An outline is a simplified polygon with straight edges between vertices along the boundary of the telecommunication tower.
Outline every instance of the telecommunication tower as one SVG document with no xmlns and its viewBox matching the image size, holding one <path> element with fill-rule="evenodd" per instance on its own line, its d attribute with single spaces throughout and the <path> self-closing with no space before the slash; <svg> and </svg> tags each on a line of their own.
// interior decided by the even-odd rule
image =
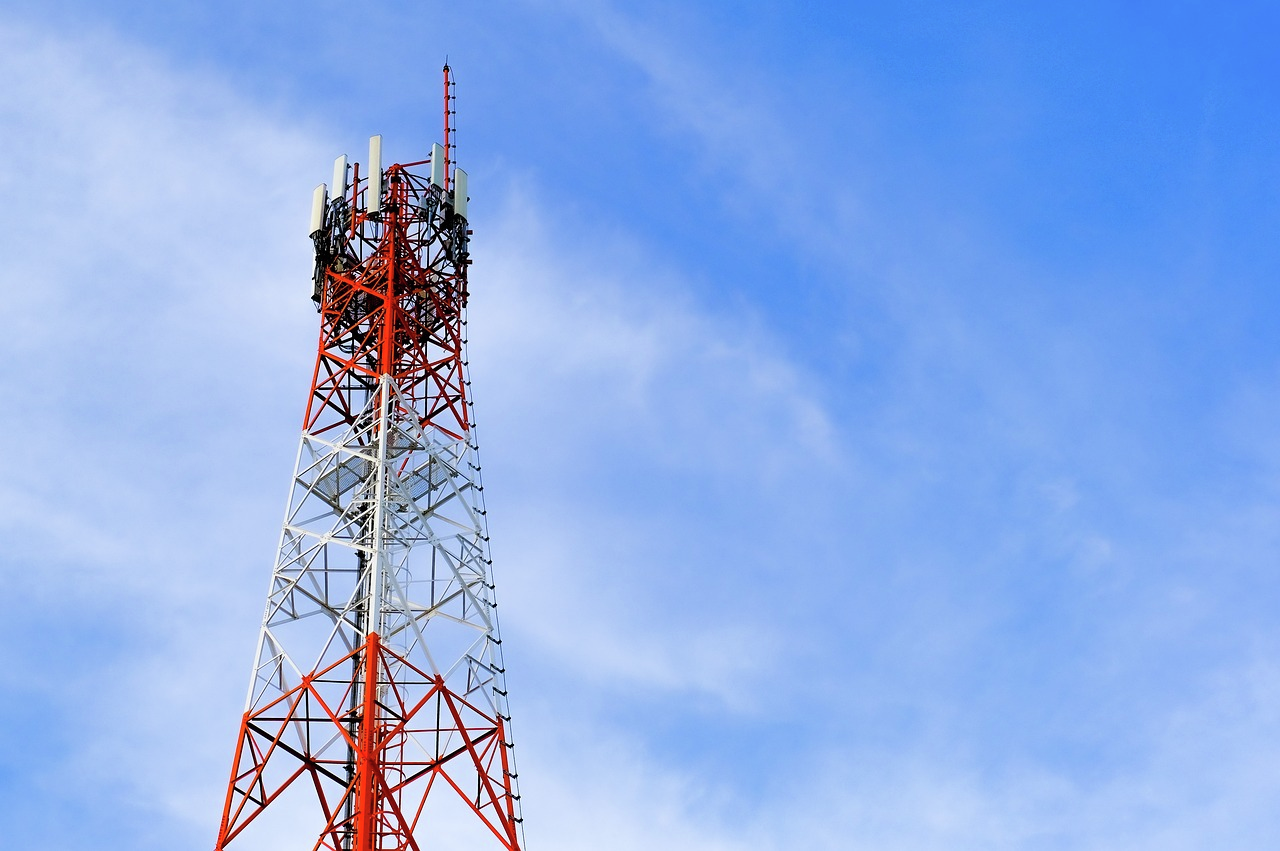
<svg viewBox="0 0 1280 851">
<path fill-rule="evenodd" d="M 453 829 L 460 818 L 484 841 L 467 845 L 519 851 L 523 836 L 479 462 L 469 389 L 465 340 L 468 265 L 467 174 L 453 165 L 453 79 L 444 66 L 444 144 L 434 144 L 427 160 L 381 167 L 381 136 L 372 137 L 366 171 L 339 156 L 331 185 L 315 188 L 310 231 L 316 254 L 313 295 L 320 317 L 320 339 L 296 464 L 215 850 L 246 848 L 378 851 L 445 847 L 435 815 L 443 798 L 454 802 Z"/>
</svg>

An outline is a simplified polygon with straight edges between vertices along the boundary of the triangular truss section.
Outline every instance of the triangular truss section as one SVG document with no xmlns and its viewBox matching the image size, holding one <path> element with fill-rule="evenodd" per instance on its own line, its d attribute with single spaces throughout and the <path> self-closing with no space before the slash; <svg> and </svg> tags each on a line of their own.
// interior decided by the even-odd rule
<svg viewBox="0 0 1280 851">
<path fill-rule="evenodd" d="M 362 813 L 373 812 L 380 848 L 418 848 L 415 836 L 429 794 L 459 794 L 491 831 L 499 848 L 518 849 L 518 797 L 506 728 L 508 717 L 500 641 L 496 628 L 481 488 L 470 475 L 478 467 L 474 445 L 422 426 L 388 377 L 354 423 L 335 439 L 304 434 L 264 620 L 251 693 L 240 735 L 220 848 L 248 829 L 259 814 L 295 782 L 314 788 L 324 825 L 314 849 L 350 850 Z"/>
</svg>

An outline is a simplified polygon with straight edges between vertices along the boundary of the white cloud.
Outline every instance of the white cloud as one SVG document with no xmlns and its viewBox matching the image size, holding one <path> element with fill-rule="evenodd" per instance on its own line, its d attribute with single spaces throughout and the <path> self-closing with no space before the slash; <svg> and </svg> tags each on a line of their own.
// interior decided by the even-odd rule
<svg viewBox="0 0 1280 851">
<path fill-rule="evenodd" d="M 1227 559 L 1241 571 L 1258 570 L 1275 513 L 1244 498 L 1157 545 L 1097 520 L 1087 479 L 1048 463 L 1017 476 L 1016 518 L 995 523 L 957 502 L 954 540 L 909 515 L 961 472 L 1026 460 L 1001 453 L 953 461 L 949 450 L 983 448 L 1020 434 L 1033 449 L 1063 439 L 1035 384 L 990 380 L 1019 348 L 985 348 L 987 327 L 944 303 L 912 328 L 947 332 L 903 367 L 903 386 L 866 417 L 887 447 L 875 465 L 853 458 L 821 397 L 828 391 L 749 310 L 726 316 L 693 300 L 680 273 L 651 260 L 649 246 L 558 219 L 517 188 L 499 214 L 477 226 L 473 351 L 504 617 L 514 645 L 568 693 L 513 695 L 533 847 L 909 849 L 1265 847 L 1274 837 L 1276 683 L 1269 626 L 1260 624 L 1251 653 L 1199 663 L 1178 694 L 1121 683 L 1127 672 L 1163 676 L 1201 642 L 1152 640 L 1184 628 L 1187 612 L 1226 630 L 1196 575 Z M 83 847 L 89 833 L 118 816 L 152 831 L 119 847 L 167 847 L 212 836 L 315 336 L 305 294 L 309 257 L 302 229 L 308 190 L 331 157 L 314 130 L 293 126 L 222 86 L 104 34 L 61 36 L 11 24 L 0 30 L 0 70 L 14 83 L 1 92 L 0 178 L 7 196 L 28 199 L 3 215 L 11 331 L 2 342 L 7 462 L 0 517 L 9 545 L 0 573 L 23 607 L 8 620 L 5 688 L 41 711 L 20 725 L 24 777 L 4 781 L 11 837 L 52 847 Z M 1061 711 L 1127 714 L 1030 737 L 1040 746 L 1072 747 L 1062 730 L 1113 735 L 1116 754 L 1008 757 L 1003 717 L 978 733 L 952 718 L 978 688 L 949 668 L 989 664 L 993 610 L 1027 604 L 1001 588 L 1048 564 L 1037 547 L 1069 560 L 1086 577 L 1063 593 L 1112 592 L 1114 608 L 1142 599 L 1151 608 L 1107 624 L 1105 655 L 1126 661 L 1068 696 Z M 658 730 L 614 717 L 643 700 L 683 705 L 742 731 L 763 715 L 797 743 L 768 779 L 688 758 Z M 893 594 L 863 581 L 865 611 L 843 598 L 836 647 L 803 659 L 794 634 L 799 623 L 826 618 L 834 564 L 813 552 L 876 560 Z M 947 432 L 953 446 L 914 420 L 956 409 L 936 373 L 962 353 L 961 384 L 984 389 L 973 432 Z M 870 477 L 862 501 L 815 515 L 814 468 Z M 918 747 L 889 748 L 855 725 L 869 715 L 842 686 L 890 706 Z M 700 117 L 710 144 L 736 150 L 756 119 L 750 105 Z M 803 665 L 827 701 L 796 707 L 781 699 Z M 1070 379 L 1085 341 L 1065 346 L 1041 377 Z M 1022 647 L 1041 666 L 1081 667 L 1068 650 Z M 990 580 L 973 562 L 1026 558 L 1027 566 Z M 787 587 L 800 586 L 811 609 L 766 615 L 793 602 Z M 788 554 L 773 574 L 745 562 L 754 546 L 762 560 Z M 875 663 L 853 671 L 823 667 L 865 652 Z M 988 501 L 1016 489 L 1003 481 L 967 493 Z M 690 722 L 691 734 L 716 737 L 715 723 Z M 1171 562 L 1181 585 L 1155 581 Z M 841 513 L 867 538 L 849 542 Z M 1090 578 L 1113 568 L 1130 583 Z"/>
<path fill-rule="evenodd" d="M 491 233 L 478 234 L 473 306 L 480 334 L 471 346 L 479 369 L 493 375 L 481 398 L 492 395 L 504 416 L 517 411 L 540 418 L 532 429 L 542 447 L 563 456 L 604 437 L 693 472 L 754 477 L 819 461 L 835 463 L 838 452 L 829 417 L 820 402 L 817 382 L 790 361 L 781 339 L 757 316 L 722 317 L 692 303 L 685 283 L 655 255 L 657 250 L 594 234 L 586 243 L 570 244 L 567 232 L 588 226 L 549 218 L 529 200 L 530 191 L 517 188 Z M 758 463 L 744 469 L 740 460 L 750 451 Z"/>
<path fill-rule="evenodd" d="M 20 320 L 19 333 L 3 342 L 12 368 L 4 374 L 2 392 L 21 403 L 6 408 L 4 428 L 31 448 L 9 469 L 10 500 L 39 495 L 41 512 L 28 500 L 21 519 L 24 529 L 46 523 L 53 546 L 111 548 L 109 541 L 155 558 L 157 542 L 133 535 L 130 520 L 159 517 L 178 491 L 191 513 L 182 519 L 183 533 L 207 500 L 226 501 L 223 459 L 230 453 L 257 453 L 260 442 L 245 439 L 250 417 L 271 411 L 285 371 L 304 374 L 311 331 L 305 307 L 307 241 L 303 235 L 308 177 L 299 163 L 323 159 L 318 146 L 301 131 L 281 128 L 211 80 L 180 73 L 146 51 L 99 34 L 66 39 L 10 23 L 0 33 L 5 74 L 16 82 L 3 93 L 9 129 L 0 143 L 5 182 L 29 203 L 8 208 L 6 296 Z M 278 410 L 305 396 L 298 390 Z M 59 534 L 74 525 L 79 535 Z"/>
<path fill-rule="evenodd" d="M 256 618 L 252 615 L 275 530 L 302 389 L 287 390 L 289 373 L 304 381 L 314 331 L 307 316 L 305 215 L 311 163 L 325 158 L 308 133 L 281 124 L 212 80 L 186 72 L 107 32 L 57 36 L 27 24 L 0 23 L 0 70 L 9 82 L 0 97 L 7 132 L 0 139 L 0 178 L 10 199 L 1 222 L 8 264 L 2 288 L 17 325 L 0 344 L 6 365 L 0 384 L 7 401 L 0 425 L 7 446 L 0 525 L 10 543 L 0 567 L 10 594 L 30 605 L 12 614 L 10 626 L 41 637 L 9 643 L 4 653 L 6 683 L 42 707 L 39 724 L 11 744 L 24 752 L 24 779 L 6 781 L 11 839 L 79 844 L 111 812 L 124 823 L 160 818 L 165 836 L 143 830 L 136 847 L 171 847 L 191 806 L 180 802 L 202 787 L 205 813 L 191 828 L 190 841 L 210 839 L 217 805 L 210 772 L 224 773 Z M 76 813 L 50 836 L 45 826 L 57 811 Z M 278 470 L 280 481 L 264 490 L 262 468 Z M 279 433 L 253 438 L 263 422 L 276 422 Z M 231 670 L 228 647 L 244 655 Z"/>
<path fill-rule="evenodd" d="M 478 231 L 472 289 L 471 347 L 483 445 L 510 485 L 520 485 L 523 500 L 495 518 L 503 597 L 519 596 L 509 621 L 585 676 L 601 683 L 699 693 L 744 709 L 763 675 L 777 664 L 785 640 L 776 627 L 716 603 L 707 579 L 732 568 L 713 554 L 719 538 L 746 532 L 767 552 L 781 536 L 801 534 L 794 524 L 814 495 L 801 485 L 814 468 L 845 465 L 830 418 L 818 401 L 816 382 L 787 359 L 780 340 L 751 315 L 717 316 L 693 303 L 683 282 L 642 247 L 593 235 L 590 246 L 567 244 L 566 233 L 586 229 L 585 224 L 548 220 L 519 188 L 488 231 Z M 731 502 L 761 507 L 754 528 L 731 532 L 718 514 Z M 696 503 L 678 489 L 690 486 L 737 493 L 716 502 Z M 594 504 L 595 493 L 646 499 L 627 509 Z M 500 421 L 500 434 L 483 425 Z"/>
<path fill-rule="evenodd" d="M 281 122 L 233 92 L 106 33 L 60 36 L 10 23 L 0 30 L 0 69 L 18 81 L 1 102 L 11 130 L 0 147 L 6 186 L 23 186 L 40 174 L 38 194 L 4 221 L 17 260 L 5 288 L 23 324 L 3 345 L 11 363 L 2 391 L 21 402 L 0 419 L 7 441 L 31 450 L 14 458 L 3 489 L 5 529 L 20 543 L 0 568 L 12 586 L 63 624 L 68 643 L 42 662 L 60 671 L 39 696 L 63 722 L 39 729 L 30 745 L 66 755 L 39 763 L 40 783 L 58 793 L 28 806 L 13 835 L 35 838 L 42 806 L 101 813 L 108 807 L 164 827 L 142 841 L 166 846 L 183 834 L 197 841 L 214 829 L 243 681 L 254 622 L 277 515 L 315 330 L 304 291 L 310 264 L 301 223 L 315 164 L 329 159 L 310 133 Z M 763 487 L 787 478 L 794 466 L 837 457 L 827 418 L 770 336 L 749 316 L 721 319 L 689 302 L 677 275 L 648 268 L 634 246 L 584 253 L 538 228 L 543 214 L 517 193 L 492 231 L 477 240 L 477 367 L 481 415 L 521 424 L 489 428 L 497 443 L 548 453 L 514 475 L 546 476 L 549 460 L 572 467 L 577 445 L 624 443 L 636 466 Z M 650 567 L 620 564 L 602 605 L 585 586 L 604 566 L 564 544 L 583 528 L 517 505 L 514 520 L 531 554 L 509 559 L 564 572 L 565 585 L 582 591 L 562 597 L 531 578 L 504 596 L 526 639 L 570 669 L 582 688 L 686 690 L 741 703 L 746 681 L 771 665 L 770 636 L 713 607 L 708 617 L 658 624 L 631 593 Z M 708 838 L 668 802 L 667 832 Z M 76 636 L 88 624 L 107 641 L 90 664 Z M 561 468 L 556 488 L 581 521 L 593 520 L 565 489 L 574 476 Z M 32 661 L 8 656 L 9 682 L 28 683 Z M 651 533 L 606 514 L 620 536 L 640 539 Z M 659 768 L 625 794 L 669 783 Z M 67 826 L 69 846 L 102 815 Z M 692 535 L 701 521 L 692 515 L 675 535 Z M 592 613 L 567 630 L 569 609 Z M 516 614 L 522 604 L 552 618 Z M 42 621 L 33 611 L 18 617 L 26 625 Z"/>
</svg>

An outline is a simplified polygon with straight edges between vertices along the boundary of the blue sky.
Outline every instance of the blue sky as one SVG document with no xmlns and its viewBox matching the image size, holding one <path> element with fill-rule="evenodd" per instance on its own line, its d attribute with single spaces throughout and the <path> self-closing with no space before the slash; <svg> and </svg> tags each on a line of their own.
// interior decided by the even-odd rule
<svg viewBox="0 0 1280 851">
<path fill-rule="evenodd" d="M 315 347 L 306 220 L 310 192 L 340 152 L 362 160 L 368 135 L 382 132 L 390 159 L 418 159 L 439 136 L 439 67 L 446 54 L 458 73 L 459 162 L 472 174 L 474 245 L 471 357 L 530 849 L 792 849 L 1258 849 L 1280 842 L 1280 578 L 1280 347 L 1274 334 L 1280 230 L 1280 13 L 1262 4 L 872 4 L 512 2 L 474 8 L 427 3 L 48 3 L 0 5 L 0 235 L 10 330 L 0 342 L 0 432 L 9 448 L 0 493 L 7 614 L 0 632 L 0 811 L 14 847 L 141 849 L 212 845 Z"/>
</svg>

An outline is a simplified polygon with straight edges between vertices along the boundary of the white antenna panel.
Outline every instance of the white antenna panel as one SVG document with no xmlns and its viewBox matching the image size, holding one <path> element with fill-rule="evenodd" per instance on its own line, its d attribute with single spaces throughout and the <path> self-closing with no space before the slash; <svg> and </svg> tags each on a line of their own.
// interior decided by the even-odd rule
<svg viewBox="0 0 1280 851">
<path fill-rule="evenodd" d="M 454 173 L 454 210 L 456 214 L 464 218 L 466 217 L 468 205 L 468 175 L 462 168 L 455 168 Z"/>
<path fill-rule="evenodd" d="M 443 147 L 438 143 L 433 143 L 431 157 L 431 183 L 440 188 L 444 188 L 445 175 L 444 171 L 445 163 L 445 155 Z"/>
<path fill-rule="evenodd" d="M 366 197 L 367 212 L 373 213 L 380 211 L 380 198 L 382 187 L 382 170 L 381 166 L 382 152 L 382 135 L 371 136 L 369 147 L 369 174 L 368 193 Z"/>
<path fill-rule="evenodd" d="M 317 186 L 313 192 L 309 235 L 313 237 L 323 230 L 325 207 L 327 197 L 327 186 L 322 183 Z"/>
<path fill-rule="evenodd" d="M 344 197 L 348 186 L 347 181 L 347 157 L 345 154 L 335 159 L 332 183 L 334 198 Z"/>
</svg>

